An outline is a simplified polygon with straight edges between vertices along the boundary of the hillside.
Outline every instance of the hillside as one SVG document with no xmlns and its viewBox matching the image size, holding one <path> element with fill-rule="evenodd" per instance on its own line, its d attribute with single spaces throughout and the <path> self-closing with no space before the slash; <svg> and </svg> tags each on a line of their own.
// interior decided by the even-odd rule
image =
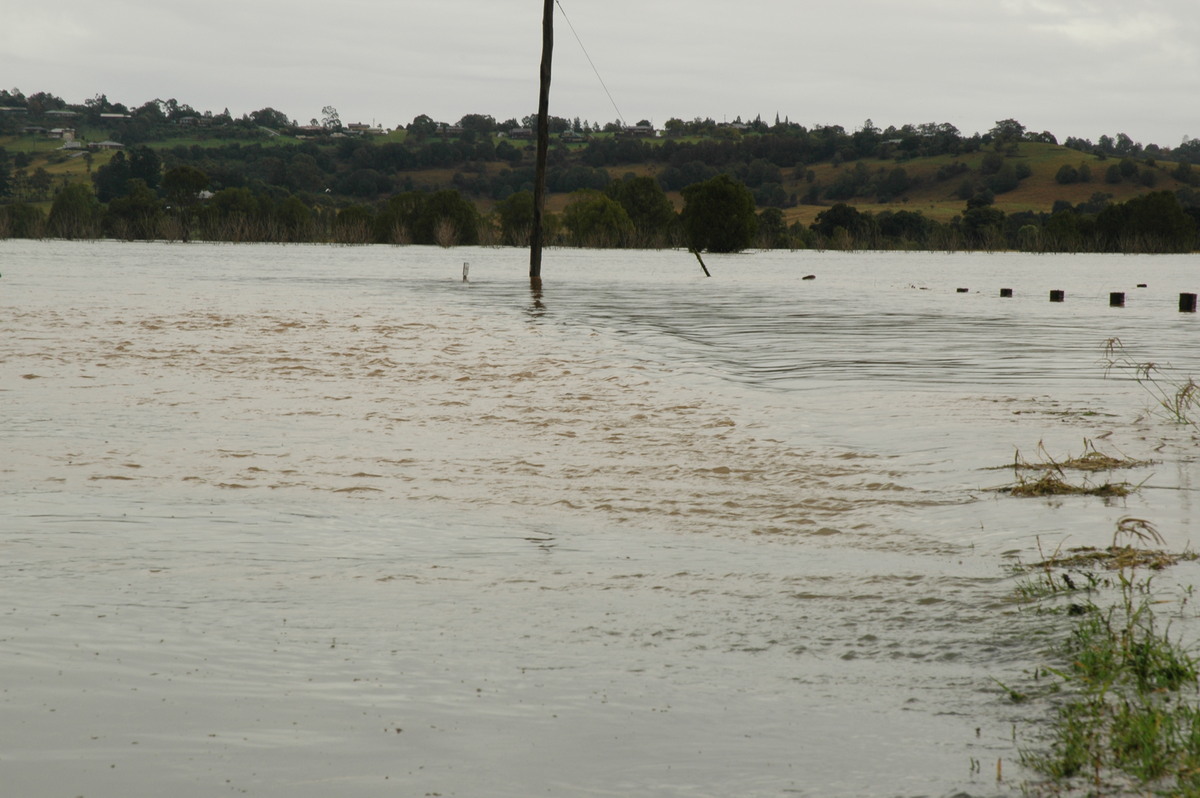
<svg viewBox="0 0 1200 798">
<path fill-rule="evenodd" d="M 605 216 L 604 202 L 615 202 L 627 177 L 645 178 L 659 197 L 639 200 L 683 209 L 682 189 L 725 173 L 748 189 L 761 214 L 764 246 L 825 246 L 838 226 L 845 246 L 1015 246 L 1018 227 L 1044 227 L 1053 212 L 1069 209 L 1082 224 L 1059 225 L 1050 246 L 1108 248 L 1129 237 L 1113 228 L 1098 232 L 1091 224 L 1104 208 L 1167 193 L 1188 219 L 1172 221 L 1170 247 L 1191 247 L 1200 213 L 1199 142 L 1188 142 L 1173 151 L 1103 137 L 1099 145 L 1071 138 L 1061 146 L 1050 133 L 1032 134 L 1010 119 L 983 135 L 964 136 L 948 124 L 848 131 L 836 126 L 808 129 L 792 123 L 734 127 L 706 123 L 669 137 L 645 127 L 609 131 L 572 129 L 566 120 L 555 120 L 558 128 L 550 154 L 547 208 L 563 224 L 557 244 L 657 246 L 679 244 L 678 230 L 659 213 L 650 230 L 633 204 L 611 217 L 598 236 L 573 230 L 568 209 L 585 200 L 584 189 L 609 195 L 586 215 Z M 35 208 L 44 215 L 68 185 L 87 186 L 102 204 L 87 214 L 109 235 L 161 235 L 163 219 L 183 212 L 170 207 L 163 177 L 187 169 L 204 195 L 192 216 L 208 223 L 206 235 L 230 229 L 229 213 L 255 218 L 233 224 L 244 235 L 271 237 L 286 227 L 291 240 L 334 240 L 352 226 L 355 240 L 412 240 L 419 205 L 441 192 L 436 216 L 421 223 L 426 241 L 440 227 L 439 242 L 518 240 L 520 228 L 507 201 L 532 189 L 534 150 L 526 132 L 475 114 L 452 126 L 422 117 L 395 131 L 291 125 L 268 109 L 243 119 L 178 116 L 158 106 L 113 120 L 66 109 L 44 123 L 72 119 L 69 129 L 14 123 L 11 114 L 0 118 L 0 206 Z M 819 223 L 823 211 L 847 205 L 865 218 Z M 42 229 L 36 217 L 23 210 L 19 224 L 9 219 L 7 231 Z M 173 226 L 188 236 L 190 221 L 177 217 Z"/>
<path fill-rule="evenodd" d="M 828 187 L 849 170 L 863 167 L 878 178 L 901 167 L 913 185 L 885 203 L 872 196 L 853 196 L 838 200 L 864 211 L 919 211 L 931 219 L 946 222 L 962 212 L 965 200 L 957 194 L 964 180 L 984 180 L 983 163 L 989 152 L 984 150 L 956 155 L 938 155 L 903 159 L 870 157 L 836 164 L 828 160 L 781 171 L 783 193 L 797 196 L 797 204 L 783 209 L 787 223 L 811 224 L 819 212 L 835 202 L 825 197 L 811 204 L 802 199 L 814 183 Z M 1174 191 L 1189 185 L 1171 176 L 1178 164 L 1169 160 L 1137 159 L 1137 178 L 1111 183 L 1105 180 L 1107 170 L 1122 159 L 1086 153 L 1055 144 L 1022 141 L 1015 154 L 1004 157 L 1005 163 L 1027 165 L 1031 172 L 1014 190 L 995 194 L 994 207 L 1006 213 L 1027 211 L 1050 212 L 1056 201 L 1063 200 L 1073 205 L 1088 202 L 1095 193 L 1107 194 L 1116 203 L 1157 190 Z M 23 169 L 29 175 L 43 168 L 57 184 L 90 181 L 91 172 L 109 163 L 116 151 L 107 150 L 91 153 L 63 151 L 61 141 L 30 135 L 0 136 L 0 147 L 11 155 L 24 153 L 30 157 Z M 176 137 L 144 144 L 171 161 L 171 153 L 183 148 L 216 151 L 229 146 L 254 146 L 268 150 L 277 149 L 281 158 L 305 142 L 291 136 L 273 135 L 251 140 L 199 133 L 194 137 Z M 431 190 L 453 187 L 462 165 L 402 170 L 404 176 L 414 187 Z M 643 161 L 614 164 L 604 167 L 613 180 L 628 174 L 657 177 L 667 167 L 663 164 Z M 477 173 L 494 177 L 517 166 L 532 167 L 531 152 L 518 165 L 509 160 L 474 161 L 472 167 Z M 1054 178 L 1062 167 L 1088 165 L 1091 179 L 1062 185 Z M 570 200 L 569 192 L 549 192 L 548 209 L 560 212 Z M 403 143 L 405 135 L 403 130 L 370 141 L 370 146 Z M 105 129 L 80 129 L 81 140 L 102 141 Z M 485 214 L 494 206 L 494 198 L 475 196 L 471 198 Z M 682 195 L 677 191 L 666 192 L 678 210 L 682 207 Z M 938 174 L 957 165 L 966 169 L 946 179 Z M 578 158 L 582 145 L 564 148 L 572 161 Z M 1145 174 L 1154 175 L 1147 186 Z M 38 201 L 49 202 L 49 195 Z"/>
</svg>

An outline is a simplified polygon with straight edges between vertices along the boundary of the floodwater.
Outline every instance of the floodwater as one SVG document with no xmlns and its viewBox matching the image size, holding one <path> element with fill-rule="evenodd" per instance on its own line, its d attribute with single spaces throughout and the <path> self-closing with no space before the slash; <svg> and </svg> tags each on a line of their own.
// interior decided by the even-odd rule
<svg viewBox="0 0 1200 798">
<path fill-rule="evenodd" d="M 709 257 L 710 280 L 687 253 L 547 251 L 542 296 L 529 294 L 525 252 L 511 250 L 0 241 L 0 782 L 10 796 L 573 796 L 984 796 L 1017 794 L 1028 777 L 1017 761 L 1043 708 L 1010 705 L 994 680 L 1014 682 L 1043 658 L 1049 620 L 1015 605 L 1010 565 L 1060 545 L 1107 545 L 1122 515 L 1150 519 L 1176 550 L 1197 542 L 1197 443 L 1192 430 L 1154 413 L 1150 394 L 1119 369 L 1105 377 L 1103 341 L 1119 336 L 1130 357 L 1200 374 L 1200 319 L 1177 311 L 1178 293 L 1200 289 L 1196 258 L 796 252 Z M 1030 460 L 1082 454 L 1085 437 L 1103 451 L 1156 464 L 1103 477 L 1145 484 L 1128 499 L 1013 499 L 992 489 L 1012 483 L 1015 451 Z M 1162 579 L 1190 583 L 1197 567 L 1184 564 Z M 1173 629 L 1200 639 L 1198 624 L 1183 617 Z M 1108 307 L 1109 291 L 1127 291 L 1125 308 Z"/>
</svg>

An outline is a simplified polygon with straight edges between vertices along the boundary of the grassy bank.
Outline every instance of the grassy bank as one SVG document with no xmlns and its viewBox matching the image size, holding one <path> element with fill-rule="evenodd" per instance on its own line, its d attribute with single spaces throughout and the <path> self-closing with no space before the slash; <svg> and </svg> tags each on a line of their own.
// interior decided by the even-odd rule
<svg viewBox="0 0 1200 798">
<path fill-rule="evenodd" d="M 1049 720 L 1019 736 L 1021 762 L 1039 777 L 1025 787 L 1031 795 L 1161 795 L 1200 796 L 1200 664 L 1193 647 L 1171 631 L 1171 621 L 1181 616 L 1193 598 L 1190 585 L 1173 593 L 1160 589 L 1154 579 L 1164 568 L 1187 565 L 1198 558 L 1193 552 L 1171 553 L 1160 548 L 1164 541 L 1152 524 L 1143 519 L 1125 518 L 1119 522 L 1110 548 L 1057 551 L 1037 563 L 1020 566 L 1016 594 L 1030 611 L 1053 618 L 1067 616 L 1072 623 L 1048 653 L 1047 663 L 1034 668 L 1032 681 L 1022 686 L 1004 685 L 1012 702 L 1044 702 Z"/>
</svg>

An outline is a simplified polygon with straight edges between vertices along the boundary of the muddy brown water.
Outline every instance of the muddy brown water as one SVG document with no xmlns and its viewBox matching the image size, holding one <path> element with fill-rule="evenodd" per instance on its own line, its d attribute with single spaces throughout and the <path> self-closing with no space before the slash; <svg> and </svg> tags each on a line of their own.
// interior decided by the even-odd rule
<svg viewBox="0 0 1200 798">
<path fill-rule="evenodd" d="M 1025 774 L 1016 759 L 1039 710 L 1008 703 L 993 679 L 1013 681 L 1043 658 L 1049 625 L 1013 604 L 1010 563 L 1056 545 L 1107 545 L 1121 516 L 1149 518 L 1177 550 L 1193 543 L 1197 444 L 1192 430 L 1161 418 L 1138 383 L 1103 372 L 1103 341 L 1119 336 L 1131 356 L 1200 374 L 1199 319 L 1177 311 L 1178 293 L 1198 288 L 1194 258 L 797 252 L 708 257 L 709 280 L 685 252 L 547 252 L 542 295 L 529 294 L 524 252 L 510 250 L 0 241 L 0 777 L 10 795 L 503 796 L 890 796 L 1018 794 Z M 988 469 L 1022 455 L 1079 455 L 1086 437 L 1103 450 L 1156 464 L 1112 477 L 1145 484 L 1129 499 L 1014 500 L 992 492 L 1013 474 Z M 1194 565 L 1163 577 L 1166 590 L 1191 584 Z M 1127 290 L 1126 307 L 1108 307 L 1109 291 Z"/>
</svg>

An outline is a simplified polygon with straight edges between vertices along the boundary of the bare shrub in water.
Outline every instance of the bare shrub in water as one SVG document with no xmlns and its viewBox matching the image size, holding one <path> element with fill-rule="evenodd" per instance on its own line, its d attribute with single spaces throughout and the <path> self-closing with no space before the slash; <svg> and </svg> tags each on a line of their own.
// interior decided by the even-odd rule
<svg viewBox="0 0 1200 798">
<path fill-rule="evenodd" d="M 492 219 L 486 219 L 477 226 L 478 245 L 486 247 L 495 247 L 501 245 L 501 232 Z"/>
<path fill-rule="evenodd" d="M 1150 395 L 1157 405 L 1159 410 L 1176 423 L 1199 427 L 1195 414 L 1200 405 L 1200 386 L 1193 377 L 1180 375 L 1172 367 L 1151 362 L 1137 362 L 1129 355 L 1120 339 L 1114 336 L 1104 343 L 1105 376 L 1115 372 L 1135 381 Z"/>
<path fill-rule="evenodd" d="M 385 231 L 385 243 L 401 246 L 412 245 L 412 235 L 408 226 L 403 221 L 398 221 Z"/>
<path fill-rule="evenodd" d="M 158 225 L 158 237 L 162 240 L 170 242 L 180 241 L 183 237 L 183 224 L 182 220 L 174 216 L 161 218 Z"/>
<path fill-rule="evenodd" d="M 438 246 L 445 248 L 450 248 L 455 246 L 458 242 L 459 237 L 457 227 L 451 219 L 443 217 L 436 221 L 433 231 L 434 239 Z"/>
<path fill-rule="evenodd" d="M 348 222 L 334 223 L 330 237 L 334 243 L 348 245 L 361 245 L 371 243 L 373 238 L 370 222 L 356 219 Z"/>
<path fill-rule="evenodd" d="M 1083 454 L 1059 462 L 1050 455 L 1041 441 L 1037 448 L 1043 459 L 1036 462 L 1027 461 L 1018 450 L 1015 454 L 1012 466 L 1017 479 L 1016 484 L 999 489 L 1014 496 L 1023 497 L 1038 497 L 1064 495 L 1088 495 L 1106 497 L 1125 497 L 1138 488 L 1127 483 L 1106 481 L 1095 485 L 1086 478 L 1079 484 L 1068 480 L 1066 473 L 1067 469 L 1091 473 L 1144 466 L 1150 462 L 1116 458 L 1099 452 L 1089 440 L 1085 439 Z M 1037 477 L 1031 478 L 1024 473 L 1030 471 L 1038 473 Z"/>
</svg>

